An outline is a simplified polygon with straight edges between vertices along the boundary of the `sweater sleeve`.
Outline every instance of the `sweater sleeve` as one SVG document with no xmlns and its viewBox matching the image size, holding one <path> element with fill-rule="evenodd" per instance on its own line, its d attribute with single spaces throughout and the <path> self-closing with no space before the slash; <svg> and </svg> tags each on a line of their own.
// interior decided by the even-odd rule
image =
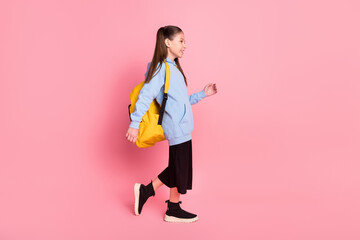
<svg viewBox="0 0 360 240">
<path fill-rule="evenodd" d="M 162 63 L 161 68 L 155 72 L 153 77 L 149 83 L 145 83 L 141 90 L 140 91 L 137 102 L 135 104 L 135 111 L 130 115 L 131 119 L 130 127 L 132 128 L 139 129 L 140 122 L 142 121 L 142 118 L 149 108 L 151 103 L 159 93 L 165 82 L 165 76 L 166 70 L 165 63 Z M 145 73 L 145 77 L 146 77 L 149 69 L 150 63 L 149 63 L 147 68 L 147 72 Z"/>
<path fill-rule="evenodd" d="M 195 104 L 199 102 L 201 100 L 206 97 L 206 95 L 203 89 L 202 91 L 189 95 L 189 100 L 190 104 Z"/>
</svg>

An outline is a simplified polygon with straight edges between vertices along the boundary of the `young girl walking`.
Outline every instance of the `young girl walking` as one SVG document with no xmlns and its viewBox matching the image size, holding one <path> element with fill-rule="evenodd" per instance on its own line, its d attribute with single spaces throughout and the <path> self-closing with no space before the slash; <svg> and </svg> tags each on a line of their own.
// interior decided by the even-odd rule
<svg viewBox="0 0 360 240">
<path fill-rule="evenodd" d="M 186 194 L 187 190 L 192 189 L 192 139 L 191 134 L 193 130 L 193 116 L 191 106 L 206 97 L 217 93 L 216 84 L 208 83 L 202 91 L 189 95 L 187 93 L 187 81 L 180 64 L 179 60 L 183 55 L 185 48 L 185 37 L 183 32 L 179 27 L 170 25 L 158 29 L 154 54 L 152 61 L 148 64 L 145 76 L 145 83 L 139 94 L 138 99 L 135 105 L 135 111 L 130 115 L 131 121 L 126 137 L 128 141 L 135 143 L 138 136 L 138 129 L 143 116 L 148 110 L 152 101 L 156 99 L 160 105 L 163 99 L 166 71 L 165 60 L 170 68 L 170 85 L 164 114 L 162 124 L 163 132 L 169 144 L 169 160 L 168 167 L 163 170 L 156 178 L 146 185 L 138 183 L 134 184 L 135 204 L 135 214 L 139 216 L 145 203 L 150 196 L 155 196 L 155 191 L 164 184 L 170 188 L 170 198 L 164 202 L 167 203 L 167 209 L 164 220 L 168 222 L 193 222 L 199 219 L 197 215 L 183 210 L 180 206 L 180 194 Z"/>
</svg>

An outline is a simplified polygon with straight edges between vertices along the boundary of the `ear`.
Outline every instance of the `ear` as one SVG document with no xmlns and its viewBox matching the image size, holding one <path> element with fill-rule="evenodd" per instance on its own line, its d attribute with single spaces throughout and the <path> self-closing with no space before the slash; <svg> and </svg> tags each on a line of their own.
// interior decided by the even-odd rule
<svg viewBox="0 0 360 240">
<path fill-rule="evenodd" d="M 171 43 L 169 39 L 167 38 L 166 37 L 165 42 L 166 47 L 170 47 Z"/>
</svg>

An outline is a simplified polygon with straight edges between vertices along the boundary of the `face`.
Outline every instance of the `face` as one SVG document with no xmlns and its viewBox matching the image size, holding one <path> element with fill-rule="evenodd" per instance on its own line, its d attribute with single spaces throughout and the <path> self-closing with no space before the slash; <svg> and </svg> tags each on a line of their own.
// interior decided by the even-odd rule
<svg viewBox="0 0 360 240">
<path fill-rule="evenodd" d="M 181 32 L 177 34 L 176 35 L 172 41 L 169 39 L 165 39 L 165 43 L 168 48 L 168 57 L 175 59 L 176 58 L 180 58 L 182 57 L 186 47 L 185 44 L 185 38 L 183 32 Z"/>
</svg>

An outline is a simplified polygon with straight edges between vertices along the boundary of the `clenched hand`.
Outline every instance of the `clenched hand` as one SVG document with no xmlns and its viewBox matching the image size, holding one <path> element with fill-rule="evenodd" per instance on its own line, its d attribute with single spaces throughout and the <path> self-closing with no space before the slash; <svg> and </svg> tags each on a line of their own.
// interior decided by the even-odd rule
<svg viewBox="0 0 360 240">
<path fill-rule="evenodd" d="M 126 134 L 126 139 L 131 142 L 134 143 L 136 143 L 136 141 L 138 137 L 138 131 L 140 130 L 133 128 L 129 127 L 129 128 Z"/>
</svg>

